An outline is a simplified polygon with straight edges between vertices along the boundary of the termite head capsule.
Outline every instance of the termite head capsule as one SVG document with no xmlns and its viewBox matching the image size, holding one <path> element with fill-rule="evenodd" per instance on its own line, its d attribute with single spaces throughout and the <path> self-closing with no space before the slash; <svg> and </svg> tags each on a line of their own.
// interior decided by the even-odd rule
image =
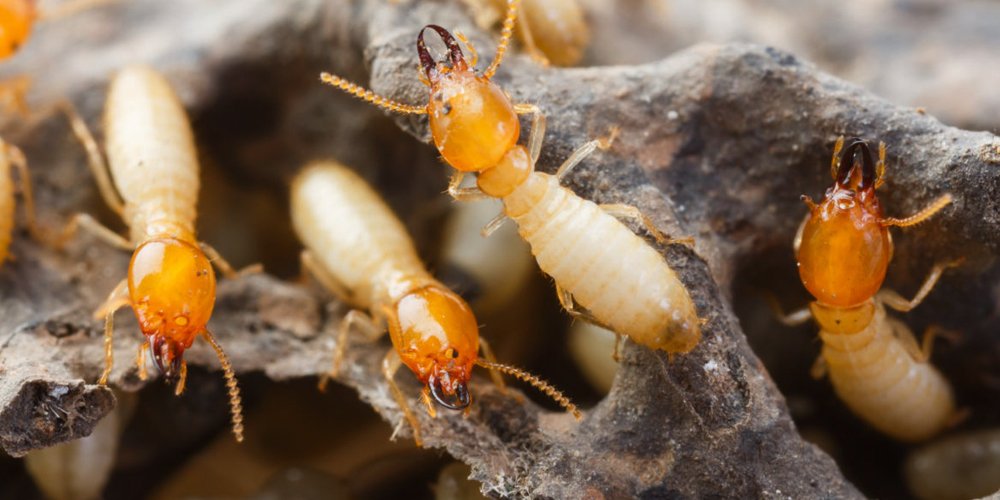
<svg viewBox="0 0 1000 500">
<path fill-rule="evenodd" d="M 0 60 L 12 56 L 29 37 L 36 15 L 35 0 L 0 1 Z"/>
<path fill-rule="evenodd" d="M 392 341 L 402 360 L 425 385 L 437 403 L 449 409 L 463 409 L 472 402 L 467 388 L 478 353 L 478 325 L 470 308 L 462 299 L 452 292 L 440 286 L 431 285 L 419 289 L 406 295 L 398 301 L 395 307 L 395 323 L 390 328 Z"/>
<path fill-rule="evenodd" d="M 142 331 L 149 339 L 154 362 L 168 380 L 177 374 L 184 350 L 188 349 L 197 335 L 204 331 L 213 309 L 215 296 L 215 277 L 210 262 L 198 247 L 188 242 L 172 238 L 162 238 L 147 241 L 138 247 L 134 253 L 130 264 L 128 278 L 129 299 Z"/>
<path fill-rule="evenodd" d="M 838 307 L 850 307 L 859 305 L 874 295 L 882 285 L 892 253 L 892 243 L 887 228 L 882 224 L 883 214 L 875 190 L 881 180 L 881 160 L 877 169 L 868 145 L 860 139 L 852 139 L 839 158 L 836 156 L 843 142 L 839 140 L 834 153 L 833 167 L 834 185 L 828 189 L 822 203 L 816 204 L 804 197 L 811 210 L 802 230 L 797 256 L 800 276 L 804 285 L 820 303 Z"/>
<path fill-rule="evenodd" d="M 430 87 L 430 97 L 427 110 L 431 132 L 436 146 L 446 161 L 457 170 L 465 172 L 481 171 L 497 164 L 508 150 L 515 145 L 520 133 L 520 124 L 510 99 L 501 89 L 486 78 L 476 75 L 466 62 L 460 46 L 450 32 L 438 25 L 427 25 L 418 33 L 417 48 L 422 70 Z M 436 31 L 448 48 L 448 64 L 434 61 L 424 42 L 424 32 L 429 29 Z"/>
</svg>

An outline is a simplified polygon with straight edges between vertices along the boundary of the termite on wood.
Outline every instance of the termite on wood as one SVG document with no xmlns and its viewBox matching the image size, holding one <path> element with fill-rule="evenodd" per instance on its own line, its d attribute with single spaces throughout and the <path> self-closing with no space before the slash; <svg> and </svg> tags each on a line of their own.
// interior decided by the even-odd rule
<svg viewBox="0 0 1000 500">
<path fill-rule="evenodd" d="M 115 311 L 127 305 L 132 308 L 146 339 L 140 348 L 136 360 L 141 378 L 146 378 L 145 355 L 149 349 L 157 367 L 168 381 L 177 380 L 175 393 L 182 394 L 185 384 L 187 368 L 183 355 L 199 335 L 211 345 L 220 360 L 229 390 L 233 429 L 237 441 L 242 441 L 243 431 L 240 393 L 231 363 L 207 327 L 214 305 L 216 281 L 212 266 L 213 262 L 227 278 L 239 274 L 210 246 L 195 237 L 196 202 L 199 189 L 199 169 L 193 136 L 187 116 L 178 98 L 164 77 L 149 67 L 133 66 L 120 71 L 112 81 L 105 108 L 106 164 L 95 140 L 80 117 L 69 111 L 73 129 L 86 148 L 90 166 L 105 202 L 124 219 L 130 230 L 130 238 L 124 238 L 85 214 L 77 214 L 64 232 L 64 242 L 82 227 L 113 246 L 133 252 L 127 278 L 119 283 L 95 313 L 95 318 L 105 318 L 105 367 L 98 383 L 106 384 L 113 365 L 113 318 Z"/>
<path fill-rule="evenodd" d="M 642 345 L 675 354 L 691 351 L 701 339 L 701 322 L 687 290 L 661 255 L 615 217 L 637 220 L 662 244 L 670 241 L 634 206 L 619 204 L 599 205 L 581 198 L 559 183 L 571 170 L 596 149 L 609 147 L 610 140 L 591 140 L 574 151 L 553 175 L 535 171 L 544 135 L 545 119 L 536 105 L 513 104 L 503 90 L 490 81 L 506 52 L 520 1 L 510 0 L 495 58 L 481 76 L 474 71 L 478 59 L 472 46 L 460 35 L 472 55 L 471 68 L 455 38 L 443 27 L 430 24 L 422 29 L 417 38 L 417 50 L 423 73 L 420 78 L 431 88 L 429 102 L 422 107 L 398 103 L 332 75 L 321 74 L 322 81 L 390 111 L 412 114 L 428 114 L 432 138 L 445 161 L 457 170 L 449 186 L 449 193 L 458 200 L 492 197 L 504 201 L 504 213 L 483 229 L 486 236 L 508 217 L 517 222 L 521 236 L 528 242 L 542 270 L 555 280 L 559 300 L 570 314 L 595 322 Z M 441 36 L 448 50 L 448 63 L 435 62 L 425 45 L 424 34 L 429 29 Z M 517 114 L 534 114 L 528 148 L 517 144 L 521 132 Z M 477 188 L 460 188 L 464 175 L 477 172 Z"/>
<path fill-rule="evenodd" d="M 830 163 L 834 184 L 819 204 L 803 196 L 809 210 L 794 242 L 801 281 L 816 300 L 806 308 L 781 318 L 784 324 L 797 325 L 814 318 L 819 325 L 823 348 L 812 373 L 817 378 L 827 373 L 838 395 L 852 411 L 880 431 L 901 441 L 913 442 L 927 439 L 945 428 L 955 418 L 955 405 L 951 386 L 939 371 L 928 362 L 936 329 L 928 329 L 920 346 L 909 328 L 902 322 L 886 315 L 885 305 L 903 313 L 922 303 L 945 269 L 958 263 L 942 263 L 935 265 L 914 298 L 909 301 L 890 289 L 881 289 L 894 248 L 888 227 L 908 227 L 926 220 L 951 202 L 950 194 L 943 195 L 913 216 L 902 218 L 885 217 L 875 190 L 883 184 L 886 150 L 884 142 L 879 145 L 879 161 L 875 162 L 868 145 L 860 139 L 852 139 L 844 149 L 844 137 L 839 137 Z"/>
<path fill-rule="evenodd" d="M 291 189 L 291 211 L 294 228 L 307 249 L 302 254 L 302 266 L 341 301 L 356 307 L 346 315 L 339 328 L 331 372 L 321 380 L 320 385 L 339 373 L 349 331 L 356 325 L 372 342 L 388 331 L 394 348 L 385 355 L 382 368 L 393 395 L 412 427 L 415 441 L 421 445 L 419 425 L 394 378 L 401 364 L 405 364 L 424 385 L 421 396 L 430 415 L 436 415 L 431 399 L 446 408 L 458 410 L 468 407 L 471 401 L 468 385 L 474 365 L 490 369 L 495 381 L 502 389 L 503 383 L 498 372 L 514 376 L 531 384 L 557 401 L 578 418 L 580 414 L 574 405 L 555 388 L 523 370 L 496 362 L 485 340 L 479 337 L 477 321 L 465 301 L 430 275 L 420 260 L 406 230 L 385 203 L 363 179 L 346 167 L 332 162 L 317 162 L 306 167 L 296 176 Z M 487 360 L 477 357 L 481 348 Z"/>
</svg>

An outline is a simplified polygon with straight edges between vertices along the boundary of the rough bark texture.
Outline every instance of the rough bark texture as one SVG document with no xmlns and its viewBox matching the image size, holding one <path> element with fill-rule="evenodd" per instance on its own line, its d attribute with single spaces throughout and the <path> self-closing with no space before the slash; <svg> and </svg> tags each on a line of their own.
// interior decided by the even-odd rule
<svg viewBox="0 0 1000 500">
<path fill-rule="evenodd" d="M 749 345 L 731 306 L 734 280 L 765 251 L 787 247 L 803 212 L 798 195 L 819 195 L 829 182 L 828 161 L 833 139 L 842 134 L 885 140 L 890 150 L 885 202 L 891 214 L 909 214 L 945 191 L 954 194 L 956 202 L 933 220 L 900 237 L 889 282 L 912 289 L 933 260 L 966 256 L 964 268 L 949 274 L 926 308 L 966 334 L 966 351 L 956 349 L 951 360 L 996 342 L 993 288 L 997 274 L 994 258 L 1000 245 L 1000 138 L 951 128 L 915 110 L 897 107 L 781 51 L 754 45 L 701 45 L 648 65 L 581 69 L 543 69 L 514 52 L 496 78 L 517 102 L 538 103 L 549 118 L 540 170 L 551 172 L 574 147 L 617 126 L 621 134 L 611 149 L 587 160 L 566 182 L 580 195 L 599 202 L 636 204 L 668 234 L 695 236 L 695 250 L 680 245 L 660 248 L 690 290 L 704 324 L 704 340 L 692 353 L 672 359 L 628 343 L 613 390 L 581 423 L 498 393 L 484 378 L 473 385 L 476 402 L 468 418 L 446 413 L 435 420 L 418 411 L 427 446 L 439 447 L 473 466 L 473 476 L 492 494 L 555 497 L 859 497 L 829 457 L 798 436 L 782 396 Z M 496 35 L 478 30 L 459 2 L 212 2 L 131 1 L 74 18 L 72 37 L 59 34 L 68 25 L 56 23 L 40 28 L 22 56 L 0 69 L 1 75 L 34 74 L 33 104 L 37 110 L 63 96 L 75 101 L 96 128 L 108 77 L 117 67 L 140 59 L 165 71 L 189 106 L 206 159 L 202 235 L 237 263 L 248 254 L 239 244 L 295 245 L 283 215 L 286 180 L 305 159 L 333 155 L 377 178 L 395 207 L 410 208 L 441 195 L 447 169 L 437 164 L 433 149 L 386 128 L 381 113 L 316 83 L 320 68 L 343 74 L 401 102 L 424 103 L 427 91 L 416 78 L 414 40 L 419 27 L 431 22 L 465 32 L 488 58 Z M 102 368 L 101 324 L 89 315 L 126 272 L 128 256 L 82 234 L 64 253 L 37 245 L 18 232 L 12 261 L 0 273 L 0 447 L 14 455 L 85 435 L 114 404 L 110 390 L 93 385 Z M 260 371 L 275 380 L 316 375 L 328 367 L 330 335 L 345 311 L 319 290 L 263 275 L 221 284 L 212 326 L 240 373 Z M 31 162 L 43 223 L 55 227 L 77 210 L 103 214 L 108 224 L 118 224 L 102 208 L 79 149 L 58 116 L 30 124 L 9 118 L 4 137 L 24 148 Z M 405 437 L 410 433 L 379 372 L 386 345 L 357 343 L 351 345 L 340 381 L 353 388 Z M 134 321 L 121 314 L 116 330 L 113 384 L 129 391 L 141 388 L 132 360 L 141 339 Z M 222 177 L 241 188 L 271 192 L 276 204 L 233 212 L 241 196 L 215 184 Z M 996 348 L 979 351 L 970 367 L 951 370 L 960 383 L 976 368 L 998 367 Z M 186 358 L 193 365 L 218 366 L 210 349 L 198 342 Z M 403 129 L 428 143 L 426 121 L 408 117 L 395 119 Z M 227 241 L 234 227 L 252 228 L 257 240 Z M 418 388 L 411 376 L 398 377 L 416 408 Z M 961 388 L 974 401 L 989 394 L 974 381 Z M 296 263 L 284 262 L 278 273 L 288 275 Z"/>
</svg>

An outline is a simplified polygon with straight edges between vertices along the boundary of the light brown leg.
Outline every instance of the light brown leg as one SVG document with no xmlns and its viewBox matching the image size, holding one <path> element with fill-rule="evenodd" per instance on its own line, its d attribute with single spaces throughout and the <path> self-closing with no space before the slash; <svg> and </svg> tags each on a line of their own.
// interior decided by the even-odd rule
<svg viewBox="0 0 1000 500">
<path fill-rule="evenodd" d="M 952 196 L 949 194 L 945 194 L 935 200 L 929 205 L 911 216 L 903 218 L 884 218 L 879 222 L 884 226 L 908 227 L 918 224 L 929 218 L 952 202 Z"/>
<path fill-rule="evenodd" d="M 484 226 L 481 230 L 481 236 L 485 238 L 490 236 L 504 224 L 508 219 L 507 215 L 505 213 L 501 212 Z"/>
<path fill-rule="evenodd" d="M 469 66 L 474 70 L 478 63 L 479 59 L 478 53 L 474 46 L 462 32 L 455 30 L 454 34 L 457 39 L 464 43 L 470 55 L 470 59 Z"/>
<path fill-rule="evenodd" d="M 471 201 L 484 199 L 489 197 L 477 187 L 460 187 L 463 180 L 467 174 L 463 172 L 456 171 L 451 177 L 447 191 L 450 196 L 457 201 Z"/>
<path fill-rule="evenodd" d="M 318 385 L 319 391 L 324 391 L 330 379 L 338 376 L 347 344 L 349 332 L 353 326 L 357 325 L 365 335 L 366 342 L 374 342 L 385 333 L 385 329 L 372 318 L 360 310 L 353 309 L 344 316 L 340 323 L 332 363 L 331 370 L 321 376 Z"/>
<path fill-rule="evenodd" d="M 912 331 L 906 324 L 899 320 L 892 318 L 887 318 L 895 336 L 901 343 L 913 360 L 919 363 L 925 363 L 930 360 L 933 349 L 933 343 L 938 334 L 951 340 L 956 340 L 959 335 L 954 332 L 944 329 L 938 325 L 932 325 L 928 326 L 923 335 L 922 341 L 918 343 L 916 338 Z"/>
<path fill-rule="evenodd" d="M 572 170 L 596 149 L 606 150 L 610 148 L 619 133 L 618 127 L 613 127 L 607 137 L 591 140 L 577 148 L 563 163 L 558 169 L 555 175 L 560 181 L 566 177 Z"/>
<path fill-rule="evenodd" d="M 65 17 L 74 15 L 82 11 L 120 2 L 124 0 L 67 0 L 50 9 L 41 9 L 38 14 L 38 19 L 44 21 L 53 21 Z"/>
<path fill-rule="evenodd" d="M 62 248 L 76 235 L 79 229 L 82 229 L 113 247 L 128 251 L 134 250 L 134 245 L 125 238 L 112 230 L 101 224 L 88 214 L 81 213 L 77 213 L 63 229 L 60 236 L 56 239 L 55 244 L 57 248 Z"/>
<path fill-rule="evenodd" d="M 30 109 L 27 103 L 26 95 L 31 84 L 31 79 L 27 76 L 19 76 L 0 81 L 0 109 L 7 109 L 18 114 L 23 118 L 27 119 L 31 116 Z"/>
<path fill-rule="evenodd" d="M 175 395 L 180 396 L 184 392 L 186 385 L 187 369 L 187 365 L 186 360 L 182 360 L 180 369 L 179 378 L 177 383 L 175 387 Z"/>
<path fill-rule="evenodd" d="M 407 420 L 410 424 L 412 429 L 414 441 L 418 447 L 422 447 L 422 441 L 420 433 L 420 425 L 400 389 L 394 380 L 394 377 L 401 365 L 401 361 L 395 350 L 389 350 L 383 360 L 382 370 L 393 396 Z"/>
<path fill-rule="evenodd" d="M 82 145 L 87 155 L 89 167 L 98 185 L 99 191 L 107 205 L 116 213 L 121 216 L 124 212 L 124 203 L 114 186 L 108 166 L 98 144 L 86 123 L 78 113 L 73 105 L 67 100 L 58 105 L 67 117 L 73 132 Z"/>
<path fill-rule="evenodd" d="M 812 365 L 810 369 L 810 375 L 812 378 L 817 380 L 822 378 L 826 375 L 828 370 L 828 366 L 825 359 L 821 353 L 816 359 Z"/>
<path fill-rule="evenodd" d="M 831 159 L 831 176 L 836 179 L 840 164 L 840 154 L 842 150 L 846 138 L 842 135 L 837 138 L 835 143 L 833 153 Z"/>
<path fill-rule="evenodd" d="M 136 365 L 138 369 L 138 375 L 141 381 L 145 381 L 148 377 L 148 373 L 146 369 L 145 358 L 146 360 L 146 353 L 149 348 L 149 344 L 148 339 L 141 344 L 137 354 L 136 361 Z"/>
<path fill-rule="evenodd" d="M 809 307 L 805 307 L 796 311 L 789 313 L 785 313 L 776 297 L 772 293 L 764 291 L 764 297 L 776 319 L 785 326 L 793 327 L 802 325 L 811 319 L 812 315 Z"/>
<path fill-rule="evenodd" d="M 25 216 L 29 232 L 36 241 L 43 242 L 51 242 L 52 239 L 41 230 L 37 223 L 32 184 L 27 161 L 23 153 L 19 148 L 9 144 L 5 146 L 12 166 L 17 170 L 24 202 L 25 210 Z"/>
<path fill-rule="evenodd" d="M 557 297 L 565 311 L 573 317 L 582 319 L 595 324 L 603 326 L 604 325 L 600 322 L 588 312 L 578 308 L 570 292 L 562 288 L 560 285 L 556 284 L 556 289 Z"/>
<path fill-rule="evenodd" d="M 104 303 L 100 306 L 95 314 L 98 318 L 103 315 L 105 320 L 104 337 L 105 363 L 105 367 L 98 382 L 101 385 L 107 385 L 107 381 L 113 368 L 113 339 L 114 325 L 113 318 L 116 311 L 128 303 L 127 288 L 127 280 L 122 280 L 114 289 Z"/>
<path fill-rule="evenodd" d="M 641 212 L 637 207 L 626 204 L 600 204 L 599 207 L 607 213 L 620 219 L 631 219 L 640 222 L 643 226 L 660 244 L 665 245 L 673 243 L 678 243 L 693 248 L 695 242 L 692 237 L 672 238 L 661 232 L 655 225 L 650 218 Z"/>
<path fill-rule="evenodd" d="M 533 114 L 530 134 L 528 143 L 529 155 L 532 167 L 533 168 L 537 163 L 543 143 L 546 130 L 546 117 L 542 113 L 540 108 L 532 104 L 515 104 L 515 111 L 519 114 Z"/>
<path fill-rule="evenodd" d="M 612 357 L 615 362 L 620 362 L 620 355 L 622 344 L 624 340 L 624 335 L 618 334 L 617 332 L 613 332 L 615 335 L 615 340 L 613 352 Z"/>
<path fill-rule="evenodd" d="M 518 27 L 520 31 L 520 37 L 525 49 L 531 57 L 540 65 L 544 67 L 550 66 L 550 62 L 543 52 L 537 46 L 528 23 L 525 20 L 523 3 L 519 8 L 520 10 L 519 15 L 522 21 Z"/>
<path fill-rule="evenodd" d="M 896 292 L 890 289 L 884 289 L 877 294 L 877 298 L 883 302 L 886 306 L 901 312 L 907 312 L 918 306 L 932 290 L 940 278 L 944 270 L 950 267 L 955 267 L 960 264 L 962 260 L 940 263 L 935 264 L 916 295 L 910 301 L 904 298 Z"/>
<path fill-rule="evenodd" d="M 489 344 L 485 339 L 480 338 L 480 348 L 482 351 L 484 357 L 492 364 L 497 364 L 497 361 Z M 499 388 L 502 393 L 506 394 L 506 385 L 500 372 L 494 369 L 489 369 L 490 375 L 495 385 Z"/>
<path fill-rule="evenodd" d="M 208 244 L 204 242 L 199 242 L 199 246 L 209 259 L 219 270 L 226 279 L 235 279 L 255 274 L 261 273 L 264 269 L 259 262 L 245 267 L 237 271 L 224 259 L 218 251 Z"/>
<path fill-rule="evenodd" d="M 333 295 L 341 302 L 347 304 L 354 304 L 355 302 L 348 289 L 328 271 L 318 260 L 312 252 L 308 250 L 303 250 L 300 254 L 300 266 L 303 277 L 308 273 L 324 288 Z"/>
</svg>

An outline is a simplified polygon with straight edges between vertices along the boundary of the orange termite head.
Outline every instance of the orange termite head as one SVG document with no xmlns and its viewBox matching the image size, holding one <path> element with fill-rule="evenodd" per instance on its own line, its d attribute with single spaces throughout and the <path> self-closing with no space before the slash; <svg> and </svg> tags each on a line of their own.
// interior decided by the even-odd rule
<svg viewBox="0 0 1000 500">
<path fill-rule="evenodd" d="M 0 59 L 4 59 L 13 55 L 28 38 L 37 14 L 34 0 L 5 0 L 0 2 Z"/>
<path fill-rule="evenodd" d="M 822 202 L 816 205 L 804 197 L 811 210 L 803 229 L 797 254 L 800 276 L 807 289 L 821 303 L 837 307 L 851 307 L 861 304 L 874 295 L 882 285 L 892 253 L 892 244 L 887 228 L 882 224 L 883 216 L 875 190 L 880 180 L 879 173 L 868 146 L 864 141 L 854 138 L 834 165 L 834 186 L 828 189 Z"/>
<path fill-rule="evenodd" d="M 200 248 L 189 242 L 173 238 L 159 238 L 144 242 L 135 250 L 130 264 L 128 278 L 129 299 L 142 331 L 150 340 L 151 351 L 156 365 L 168 380 L 178 374 L 184 351 L 189 348 L 196 337 L 204 332 L 214 306 L 215 292 L 215 276 L 210 263 Z"/>
<path fill-rule="evenodd" d="M 417 49 L 420 63 L 430 87 L 430 98 L 427 106 L 430 128 L 435 144 L 446 161 L 455 169 L 465 172 L 481 171 L 496 165 L 511 147 L 515 146 L 520 133 L 520 124 L 513 106 L 506 94 L 488 79 L 477 75 L 469 66 L 457 41 L 446 29 L 436 25 L 427 25 L 420 32 L 417 39 Z M 448 63 L 436 62 L 428 51 L 424 41 L 424 32 L 429 29 L 434 31 L 443 39 L 448 51 Z"/>
<path fill-rule="evenodd" d="M 404 296 L 396 303 L 390 330 L 392 341 L 401 359 L 426 386 L 438 404 L 450 409 L 461 409 L 467 407 L 471 401 L 468 389 L 468 383 L 478 356 L 479 339 L 477 322 L 468 304 L 453 292 L 439 285 L 428 285 Z"/>
</svg>

